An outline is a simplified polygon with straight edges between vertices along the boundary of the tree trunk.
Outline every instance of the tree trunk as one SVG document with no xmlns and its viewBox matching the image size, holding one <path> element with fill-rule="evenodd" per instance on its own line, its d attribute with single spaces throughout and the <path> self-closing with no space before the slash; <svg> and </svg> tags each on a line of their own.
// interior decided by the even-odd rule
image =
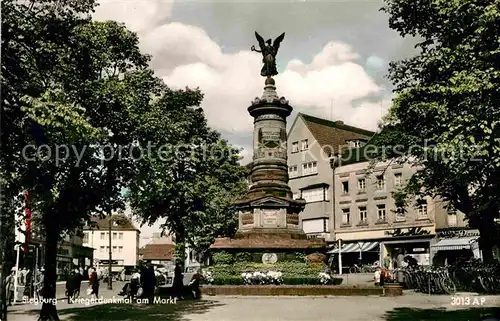
<svg viewBox="0 0 500 321">
<path fill-rule="evenodd" d="M 57 259 L 57 251 L 59 232 L 56 228 L 46 225 L 45 242 L 45 267 L 43 290 L 43 297 L 44 301 L 40 313 L 38 321 L 59 321 L 56 306 L 56 289 L 57 273 L 56 269 Z"/>
<path fill-rule="evenodd" d="M 492 220 L 490 224 L 484 222 L 479 229 L 480 233 L 479 246 L 482 253 L 483 261 L 484 262 L 489 264 L 494 262 L 493 251 L 493 247 L 495 240 L 496 233 L 495 222 Z"/>
<path fill-rule="evenodd" d="M 5 321 L 7 320 L 7 294 L 5 290 L 5 278 L 9 275 L 12 268 L 15 264 L 14 250 L 15 244 L 15 218 L 13 212 L 13 208 L 12 204 L 7 202 L 10 196 L 2 195 L 0 214 L 0 235 L 3 235 L 0 239 L 0 320 Z"/>
</svg>

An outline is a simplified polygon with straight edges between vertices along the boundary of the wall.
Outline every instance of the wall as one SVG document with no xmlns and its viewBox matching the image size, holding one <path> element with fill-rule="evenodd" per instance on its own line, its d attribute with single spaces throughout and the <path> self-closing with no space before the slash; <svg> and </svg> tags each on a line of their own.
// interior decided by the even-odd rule
<svg viewBox="0 0 500 321">
<path fill-rule="evenodd" d="M 112 247 L 116 246 L 117 247 L 116 251 L 112 253 L 112 261 L 117 260 L 119 265 L 129 266 L 133 266 L 137 265 L 138 257 L 139 239 L 139 235 L 138 231 L 122 230 L 112 230 L 112 233 L 117 233 L 117 239 L 112 239 Z M 101 260 L 108 260 L 109 256 L 109 250 L 105 247 L 109 247 L 109 239 L 108 232 L 104 232 L 99 230 L 94 230 L 90 231 L 84 231 L 89 234 L 88 243 L 84 243 L 84 246 L 88 246 L 94 248 L 94 259 Z M 123 233 L 123 240 L 118 239 L 118 233 Z M 119 245 L 123 247 L 121 254 L 118 250 Z M 104 233 L 104 240 L 101 240 L 101 233 Z M 104 246 L 104 252 L 101 252 L 101 246 Z"/>
<path fill-rule="evenodd" d="M 300 188 L 315 184 L 323 183 L 332 184 L 332 171 L 330 167 L 329 160 L 320 147 L 302 119 L 298 117 L 293 127 L 288 135 L 288 167 L 296 165 L 298 169 L 299 176 L 295 178 L 290 178 L 289 185 L 294 193 L 300 193 Z M 319 218 L 326 217 L 330 217 L 333 207 L 331 201 L 326 202 L 308 203 L 301 215 L 301 219 Z M 317 161 L 317 174 L 305 176 L 301 176 L 302 172 L 302 163 Z M 300 151 L 300 144 L 303 139 L 308 139 L 308 150 L 304 151 Z M 299 152 L 292 153 L 292 142 L 299 142 Z M 328 189 L 328 199 L 332 200 L 332 190 L 330 186 Z"/>
<path fill-rule="evenodd" d="M 444 202 L 427 198 L 427 209 L 428 217 L 424 219 L 417 218 L 417 212 L 415 200 L 410 200 L 406 209 L 405 221 L 397 221 L 395 212 L 396 208 L 392 195 L 399 187 L 395 185 L 394 176 L 397 172 L 402 174 L 402 186 L 416 171 L 407 164 L 402 165 L 383 163 L 377 164 L 372 173 L 367 173 L 368 161 L 335 168 L 335 177 L 336 200 L 335 209 L 335 231 L 336 237 L 346 240 L 367 239 L 384 237 L 384 231 L 398 228 L 405 229 L 413 227 L 420 227 L 434 233 L 437 221 L 443 222 L 446 218 L 447 212 L 444 207 Z M 385 204 L 387 223 L 381 224 L 377 222 L 377 204 Z M 365 206 L 367 210 L 367 225 L 360 225 L 358 206 Z M 349 226 L 342 226 L 342 211 L 346 208 L 350 208 L 351 222 Z M 385 189 L 381 191 L 376 190 L 377 175 L 383 175 L 385 179 Z M 365 178 L 366 188 L 364 193 L 358 190 L 358 178 Z M 342 194 L 342 181 L 349 181 L 349 194 Z"/>
</svg>

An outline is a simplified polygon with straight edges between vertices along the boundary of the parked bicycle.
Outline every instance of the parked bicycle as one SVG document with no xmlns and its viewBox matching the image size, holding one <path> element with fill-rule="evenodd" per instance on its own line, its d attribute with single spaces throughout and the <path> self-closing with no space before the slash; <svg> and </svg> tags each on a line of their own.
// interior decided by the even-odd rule
<svg viewBox="0 0 500 321">
<path fill-rule="evenodd" d="M 403 272 L 404 286 L 409 289 L 413 289 L 420 292 L 435 294 L 454 294 L 457 290 L 487 294 L 496 294 L 500 293 L 500 264 L 493 264 L 487 265 L 475 260 L 473 261 L 463 262 L 447 267 L 429 267 L 403 268 L 398 270 Z"/>
</svg>

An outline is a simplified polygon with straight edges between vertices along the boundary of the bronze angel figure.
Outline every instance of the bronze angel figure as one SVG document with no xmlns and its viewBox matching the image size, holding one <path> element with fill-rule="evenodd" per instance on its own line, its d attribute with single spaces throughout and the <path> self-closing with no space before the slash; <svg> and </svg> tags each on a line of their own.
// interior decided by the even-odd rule
<svg viewBox="0 0 500 321">
<path fill-rule="evenodd" d="M 258 41 L 261 50 L 256 49 L 255 46 L 251 46 L 251 50 L 260 53 L 262 53 L 264 66 L 262 68 L 261 72 L 261 76 L 266 77 L 271 77 L 278 74 L 276 63 L 276 56 L 281 43 L 284 38 L 285 34 L 284 32 L 279 36 L 272 42 L 272 39 L 268 39 L 266 42 L 256 31 L 255 35 Z"/>
</svg>

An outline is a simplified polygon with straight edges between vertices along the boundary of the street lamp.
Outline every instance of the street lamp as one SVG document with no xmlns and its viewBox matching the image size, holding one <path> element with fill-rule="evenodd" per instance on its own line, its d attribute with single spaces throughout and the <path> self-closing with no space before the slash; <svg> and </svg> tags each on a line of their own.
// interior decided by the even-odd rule
<svg viewBox="0 0 500 321">
<path fill-rule="evenodd" d="M 108 281 L 107 288 L 108 290 L 112 290 L 112 225 L 115 221 L 117 224 L 121 224 L 124 220 L 124 217 L 117 216 L 113 217 L 111 213 L 109 216 L 108 226 L 109 242 L 109 251 L 108 272 Z"/>
</svg>

